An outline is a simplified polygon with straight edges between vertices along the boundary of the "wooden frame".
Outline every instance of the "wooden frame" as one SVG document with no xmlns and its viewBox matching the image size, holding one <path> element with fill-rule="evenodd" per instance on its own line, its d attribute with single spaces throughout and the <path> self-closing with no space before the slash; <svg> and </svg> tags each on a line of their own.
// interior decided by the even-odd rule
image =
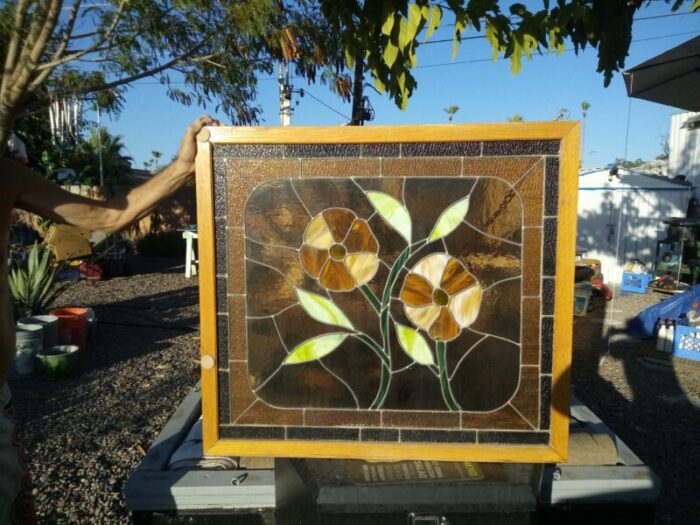
<svg viewBox="0 0 700 525">
<path fill-rule="evenodd" d="M 234 455 L 368 459 L 373 460 L 414 459 L 527 462 L 566 462 L 568 443 L 568 414 L 573 312 L 573 281 L 579 157 L 579 124 L 574 122 L 547 122 L 527 124 L 514 123 L 500 124 L 413 126 L 395 127 L 243 128 L 227 127 L 207 128 L 198 135 L 197 193 L 200 279 L 200 299 L 203 435 L 205 455 Z M 425 141 L 436 142 L 472 141 L 487 144 L 496 141 L 559 141 L 558 157 L 559 161 L 558 218 L 556 230 L 556 294 L 553 299 L 553 347 L 551 375 L 551 409 L 549 433 L 549 443 L 540 445 L 429 443 L 403 443 L 328 441 L 230 439 L 219 436 L 219 382 L 217 356 L 217 321 L 215 241 L 214 149 L 222 145 L 267 144 L 337 144 L 416 143 Z"/>
</svg>

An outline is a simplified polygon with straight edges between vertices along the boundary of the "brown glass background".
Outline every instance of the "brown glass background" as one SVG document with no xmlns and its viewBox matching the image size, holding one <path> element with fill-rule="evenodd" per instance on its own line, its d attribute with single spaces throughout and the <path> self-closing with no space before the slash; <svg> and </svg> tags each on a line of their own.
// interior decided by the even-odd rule
<svg viewBox="0 0 700 525">
<path fill-rule="evenodd" d="M 548 444 L 552 340 L 559 141 L 515 141 L 492 142 L 348 145 L 232 145 L 214 147 L 219 363 L 220 436 L 262 439 L 317 439 Z M 319 285 L 301 269 L 296 250 L 310 218 L 299 199 L 313 215 L 333 206 L 347 207 L 365 219 L 375 211 L 350 176 L 364 189 L 383 191 L 399 198 L 405 178 L 405 204 L 413 217 L 414 239 L 426 237 L 443 209 L 473 189 L 468 221 L 477 228 L 523 245 L 515 245 L 484 236 L 464 225 L 408 262 L 408 269 L 431 251 L 445 251 L 461 260 L 487 289 L 492 282 L 515 277 L 486 290 L 474 329 L 506 338 L 485 338 L 462 360 L 464 353 L 483 336 L 466 329 L 448 345 L 448 369 L 453 375 L 452 388 L 464 411 L 448 413 L 435 376 L 418 364 L 395 376 L 382 411 L 366 410 L 375 395 L 381 369 L 374 353 L 352 338 L 320 362 L 278 367 L 286 355 L 278 331 L 289 348 L 306 339 L 335 329 L 311 320 L 298 304 L 272 320 L 244 318 L 270 315 L 296 302 L 290 281 L 308 291 L 320 292 Z M 358 291 L 331 295 L 355 325 L 378 337 L 377 318 Z M 379 256 L 390 265 L 406 244 L 377 214 L 369 222 L 381 246 Z M 399 369 L 411 363 L 398 345 L 392 330 L 393 369 Z M 397 301 L 391 306 L 396 321 L 412 326 Z M 387 269 L 382 266 L 370 285 L 382 286 Z M 405 272 L 399 278 L 393 295 L 397 297 Z M 280 269 L 273 271 L 251 261 L 261 262 Z M 508 196 L 513 184 L 517 195 Z"/>
</svg>

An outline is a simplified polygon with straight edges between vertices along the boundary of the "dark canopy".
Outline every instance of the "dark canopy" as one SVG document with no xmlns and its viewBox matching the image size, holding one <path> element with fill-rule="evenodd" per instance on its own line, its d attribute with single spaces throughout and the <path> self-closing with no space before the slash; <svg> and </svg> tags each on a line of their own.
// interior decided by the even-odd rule
<svg viewBox="0 0 700 525">
<path fill-rule="evenodd" d="M 700 111 L 700 36 L 688 41 L 624 72 L 624 78 L 629 96 L 647 100 L 691 111 Z"/>
</svg>

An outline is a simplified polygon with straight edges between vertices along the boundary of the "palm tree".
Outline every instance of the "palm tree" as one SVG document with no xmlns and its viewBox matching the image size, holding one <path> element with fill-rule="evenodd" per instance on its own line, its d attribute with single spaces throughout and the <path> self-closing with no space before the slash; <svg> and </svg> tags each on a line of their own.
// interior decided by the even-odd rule
<svg viewBox="0 0 700 525">
<path fill-rule="evenodd" d="M 458 108 L 460 107 L 455 105 L 451 105 L 447 107 L 442 110 L 448 114 L 448 121 L 450 124 L 453 120 L 453 117 L 460 108 Z"/>
<path fill-rule="evenodd" d="M 506 118 L 507 123 L 508 122 L 524 122 L 524 117 L 520 114 L 516 114 L 514 115 Z"/>
<path fill-rule="evenodd" d="M 97 183 L 100 178 L 100 163 L 101 161 L 104 182 L 113 184 L 126 182 L 131 171 L 131 158 L 123 153 L 125 149 L 121 135 L 112 135 L 103 127 L 89 129 L 90 134 L 87 139 L 83 139 L 79 145 L 81 164 L 78 171 L 81 179 L 85 182 Z"/>
<path fill-rule="evenodd" d="M 581 165 L 582 167 L 585 154 L 585 141 L 586 125 L 587 113 L 591 106 L 590 103 L 585 100 L 581 102 L 582 116 L 582 133 L 581 156 Z"/>
</svg>

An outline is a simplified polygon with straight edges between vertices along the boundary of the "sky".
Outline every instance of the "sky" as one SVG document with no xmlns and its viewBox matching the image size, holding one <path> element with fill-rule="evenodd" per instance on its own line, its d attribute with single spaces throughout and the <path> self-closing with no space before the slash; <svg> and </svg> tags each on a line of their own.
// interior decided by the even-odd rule
<svg viewBox="0 0 700 525">
<path fill-rule="evenodd" d="M 491 49 L 486 40 L 468 40 L 463 42 L 455 59 L 451 59 L 452 42 L 423 45 L 418 51 L 418 67 L 414 72 L 419 85 L 411 98 L 407 110 L 401 112 L 388 97 L 366 89 L 376 113 L 375 119 L 366 125 L 401 125 L 447 123 L 447 116 L 443 109 L 451 105 L 459 106 L 454 123 L 502 122 L 514 114 L 521 114 L 527 122 L 552 120 L 565 107 L 573 120 L 581 119 L 581 102 L 585 100 L 591 104 L 586 125 L 583 167 L 599 167 L 609 165 L 615 158 L 652 159 L 661 152 L 661 143 L 669 132 L 670 116 L 679 110 L 671 107 L 627 97 L 622 76 L 616 74 L 608 88 L 604 87 L 602 74 L 596 72 L 597 62 L 596 50 L 590 49 L 577 55 L 571 51 L 534 56 L 532 61 L 523 60 L 523 67 L 518 75 L 511 74 L 509 60 L 490 61 Z M 134 83 L 128 90 L 124 109 L 116 121 L 103 115 L 102 121 L 112 134 L 121 134 L 136 168 L 142 168 L 154 150 L 164 153 L 166 160 L 172 156 L 187 125 L 202 113 L 207 112 L 227 123 L 227 116 L 195 107 L 185 107 L 167 98 L 164 87 L 153 78 Z M 652 2 L 650 6 L 638 12 L 638 18 L 633 27 L 633 41 L 625 67 L 631 67 L 700 34 L 700 13 L 650 18 L 670 14 L 670 6 L 664 2 Z M 309 85 L 302 79 L 294 79 L 294 89 L 303 88 L 308 94 L 302 98 L 294 94 L 292 125 L 306 126 L 341 125 L 350 117 L 350 104 L 344 102 L 322 85 Z M 279 126 L 279 104 L 277 78 L 264 75 L 259 78 L 257 103 L 263 108 L 261 126 Z M 430 41 L 451 38 L 451 28 L 445 27 L 437 30 Z"/>
</svg>

